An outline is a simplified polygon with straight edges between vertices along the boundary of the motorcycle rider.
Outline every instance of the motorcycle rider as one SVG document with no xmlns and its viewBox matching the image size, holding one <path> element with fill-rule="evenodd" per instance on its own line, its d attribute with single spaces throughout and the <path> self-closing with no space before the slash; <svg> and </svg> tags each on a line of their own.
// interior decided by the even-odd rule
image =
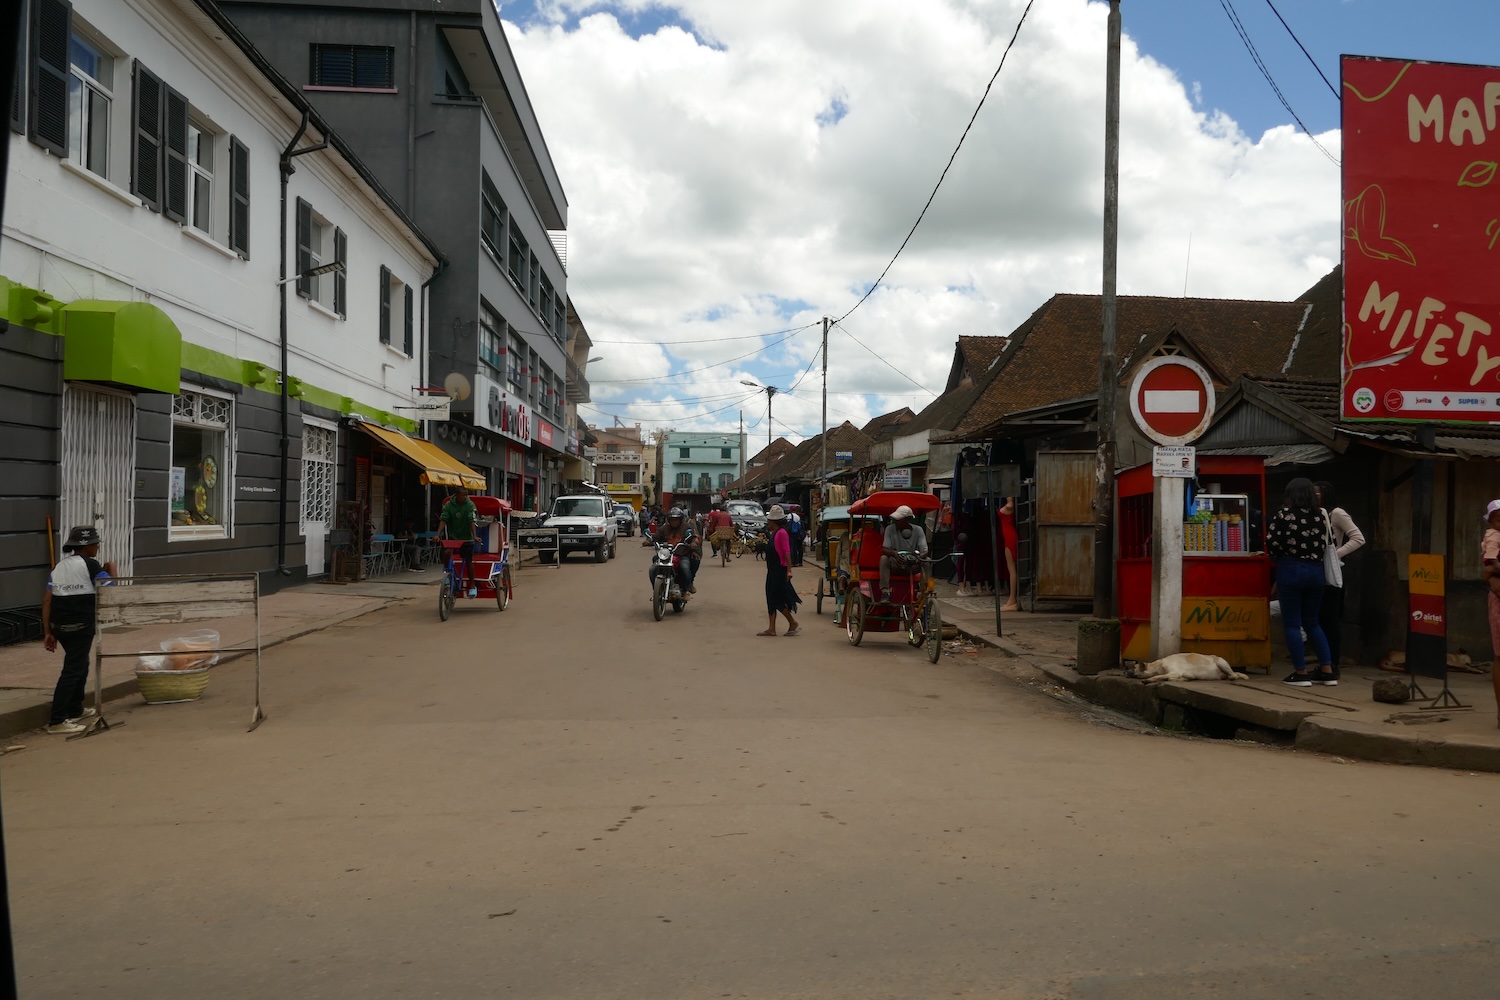
<svg viewBox="0 0 1500 1000">
<path fill-rule="evenodd" d="M 665 526 L 657 537 L 657 541 L 670 545 L 675 549 L 677 545 L 686 543 L 690 553 L 678 560 L 678 582 L 685 595 L 690 595 L 696 592 L 694 582 L 698 566 L 701 560 L 701 541 L 681 508 L 673 507 L 668 514 Z"/>
</svg>

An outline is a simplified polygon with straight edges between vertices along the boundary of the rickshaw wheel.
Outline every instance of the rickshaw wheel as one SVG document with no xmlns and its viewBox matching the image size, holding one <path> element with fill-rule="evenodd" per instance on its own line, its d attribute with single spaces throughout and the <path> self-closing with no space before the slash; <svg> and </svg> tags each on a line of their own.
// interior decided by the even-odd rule
<svg viewBox="0 0 1500 1000">
<path fill-rule="evenodd" d="M 936 664 L 941 656 L 942 648 L 942 625 L 940 612 L 935 595 L 930 595 L 926 608 L 924 628 L 926 632 L 926 653 L 930 662 Z"/>
<path fill-rule="evenodd" d="M 824 594 L 823 591 L 823 581 L 820 577 L 818 581 L 818 586 L 816 594 L 816 613 L 821 615 L 822 611 Z"/>
<path fill-rule="evenodd" d="M 439 603 L 439 615 L 441 621 L 448 621 L 453 605 L 453 598 L 449 581 L 445 579 L 440 586 Z"/>
<path fill-rule="evenodd" d="M 509 569 L 508 567 L 494 580 L 497 605 L 499 611 L 503 612 L 509 604 Z"/>
<path fill-rule="evenodd" d="M 861 643 L 864 633 L 865 618 L 868 602 L 863 593 L 857 589 L 851 589 L 848 593 L 845 604 L 845 624 L 850 644 L 857 646 Z"/>
<path fill-rule="evenodd" d="M 659 622 L 665 615 L 668 582 L 665 576 L 658 575 L 653 588 L 652 607 L 654 619 Z"/>
</svg>

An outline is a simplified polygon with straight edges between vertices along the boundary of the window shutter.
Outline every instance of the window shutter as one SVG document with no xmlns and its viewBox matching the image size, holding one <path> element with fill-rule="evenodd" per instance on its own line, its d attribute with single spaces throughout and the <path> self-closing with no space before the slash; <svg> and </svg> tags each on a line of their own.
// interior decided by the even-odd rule
<svg viewBox="0 0 1500 1000">
<path fill-rule="evenodd" d="M 188 102 L 184 97 L 169 86 L 163 85 L 164 172 L 165 178 L 162 213 L 180 224 L 187 220 L 187 169 Z"/>
<path fill-rule="evenodd" d="M 414 356 L 414 301 L 413 288 L 409 285 L 404 285 L 404 327 L 403 350 L 408 357 Z"/>
<path fill-rule="evenodd" d="M 151 209 L 160 211 L 162 198 L 162 147 L 163 129 L 162 120 L 163 86 L 160 80 L 137 60 L 134 64 L 134 134 L 132 164 L 132 191 Z"/>
<path fill-rule="evenodd" d="M 34 142 L 60 157 L 67 157 L 69 127 L 68 84 L 70 68 L 71 4 L 68 0 L 34 0 L 33 32 L 31 41 L 34 57 L 31 82 L 30 135 Z"/>
<path fill-rule="evenodd" d="M 249 228 L 250 204 L 249 154 L 247 146 L 231 135 L 230 144 L 230 247 L 240 254 L 242 258 L 249 260 L 250 236 Z"/>
<path fill-rule="evenodd" d="M 347 313 L 347 269 L 334 272 L 334 310 L 341 318 L 345 318 Z M 347 239 L 345 233 L 340 229 L 335 229 L 334 238 L 334 248 L 335 260 L 346 264 Z"/>
<path fill-rule="evenodd" d="M 379 338 L 381 343 L 389 345 L 391 341 L 391 323 L 390 278 L 391 273 L 387 267 L 381 266 L 379 276 L 380 285 Z"/>
<path fill-rule="evenodd" d="M 17 34 L 16 64 L 13 85 L 10 125 L 13 131 L 24 135 L 26 131 L 26 95 L 28 78 L 30 71 L 27 44 L 29 22 L 23 18 Z"/>
<path fill-rule="evenodd" d="M 297 248 L 296 257 L 297 293 L 304 297 L 311 297 L 312 279 L 304 275 L 312 268 L 311 234 L 312 226 L 312 217 L 310 204 L 299 197 L 296 204 L 296 232 Z"/>
</svg>

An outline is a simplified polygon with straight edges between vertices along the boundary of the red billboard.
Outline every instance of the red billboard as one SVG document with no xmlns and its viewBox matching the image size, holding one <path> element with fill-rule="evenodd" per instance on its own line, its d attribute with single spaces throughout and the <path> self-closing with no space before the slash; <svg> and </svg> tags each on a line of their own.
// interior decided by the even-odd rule
<svg viewBox="0 0 1500 1000">
<path fill-rule="evenodd" d="M 1500 144 L 1500 68 L 1344 56 L 1342 60 L 1342 143 L 1344 302 L 1342 412 L 1345 419 L 1474 422 L 1500 421 Z"/>
</svg>

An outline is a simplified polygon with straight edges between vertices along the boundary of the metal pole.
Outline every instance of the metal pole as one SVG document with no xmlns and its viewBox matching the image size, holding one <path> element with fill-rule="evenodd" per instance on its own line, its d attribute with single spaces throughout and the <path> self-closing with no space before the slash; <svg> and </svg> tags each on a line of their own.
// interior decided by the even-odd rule
<svg viewBox="0 0 1500 1000">
<path fill-rule="evenodd" d="M 739 493 L 742 497 L 744 493 L 745 463 L 745 453 L 746 443 L 742 408 L 739 412 Z"/>
<path fill-rule="evenodd" d="M 998 515 L 998 508 L 994 491 L 995 477 L 992 470 L 984 473 L 986 479 L 987 515 L 991 537 L 992 561 L 992 589 L 995 611 L 995 629 L 997 637 L 1002 635 L 1002 606 L 998 591 L 999 580 L 1000 530 Z M 1013 579 L 1011 585 L 1013 593 L 1016 585 Z"/>
<path fill-rule="evenodd" d="M 820 456 L 819 509 L 826 505 L 825 493 L 827 476 L 826 453 L 828 420 L 827 415 L 827 402 L 828 336 L 831 321 L 825 316 L 822 321 L 822 370 L 823 378 Z"/>
<path fill-rule="evenodd" d="M 1117 363 L 1116 354 L 1116 290 L 1118 239 L 1121 15 L 1120 0 L 1110 0 L 1108 27 L 1103 243 L 1102 333 L 1099 365 L 1098 434 L 1094 507 L 1095 523 L 1093 616 L 1107 619 L 1113 615 L 1113 509 L 1115 472 Z"/>
<path fill-rule="evenodd" d="M 768 448 L 772 445 L 772 401 L 776 390 L 770 386 L 766 388 L 768 396 L 768 411 L 767 415 L 768 435 Z"/>
</svg>

